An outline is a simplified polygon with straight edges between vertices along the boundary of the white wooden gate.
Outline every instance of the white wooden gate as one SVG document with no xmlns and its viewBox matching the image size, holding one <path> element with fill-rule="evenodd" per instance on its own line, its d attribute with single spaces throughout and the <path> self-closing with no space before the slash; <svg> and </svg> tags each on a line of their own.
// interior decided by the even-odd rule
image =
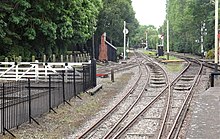
<svg viewBox="0 0 220 139">
<path fill-rule="evenodd" d="M 57 74 L 61 72 L 61 71 L 65 71 L 67 73 L 68 70 L 73 70 L 73 66 L 76 70 L 76 75 L 83 76 L 80 74 L 82 73 L 77 70 L 78 68 L 84 66 L 82 65 L 87 65 L 91 64 L 91 61 L 87 62 L 78 63 L 72 62 L 67 62 L 69 63 L 63 62 L 47 62 L 49 63 L 42 62 L 38 62 L 38 60 L 34 61 L 36 62 L 18 62 L 20 63 L 12 62 L 0 62 L 0 80 L 5 81 L 11 80 L 15 81 L 22 80 L 27 80 L 27 78 L 30 78 L 32 80 L 43 80 L 47 79 L 49 74 Z M 68 74 L 64 74 L 67 76 L 68 76 Z"/>
</svg>

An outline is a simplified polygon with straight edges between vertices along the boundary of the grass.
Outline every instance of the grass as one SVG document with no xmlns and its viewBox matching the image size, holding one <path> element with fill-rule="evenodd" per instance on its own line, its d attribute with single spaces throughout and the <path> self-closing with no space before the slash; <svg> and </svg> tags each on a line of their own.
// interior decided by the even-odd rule
<svg viewBox="0 0 220 139">
<path fill-rule="evenodd" d="M 143 50 L 143 53 L 149 56 L 156 56 L 156 51 Z M 180 59 L 174 56 L 170 55 L 169 58 L 169 60 L 178 60 Z M 167 59 L 167 55 L 163 55 L 165 56 L 159 56 L 160 59 Z"/>
<path fill-rule="evenodd" d="M 156 52 L 152 51 L 144 50 L 143 53 L 149 56 L 156 56 Z"/>
<path fill-rule="evenodd" d="M 165 65 L 166 69 L 170 72 L 174 73 L 179 72 L 184 68 L 182 63 L 169 63 Z"/>
<path fill-rule="evenodd" d="M 171 56 L 170 54 L 169 59 L 170 60 L 180 60 L 180 59 L 174 56 Z M 165 55 L 163 56 L 158 57 L 162 59 L 167 59 L 167 55 Z"/>
</svg>

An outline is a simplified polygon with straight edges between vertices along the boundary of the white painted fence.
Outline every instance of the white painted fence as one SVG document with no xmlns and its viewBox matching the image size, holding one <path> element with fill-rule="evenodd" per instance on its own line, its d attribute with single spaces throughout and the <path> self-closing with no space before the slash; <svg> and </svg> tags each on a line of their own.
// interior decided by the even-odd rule
<svg viewBox="0 0 220 139">
<path fill-rule="evenodd" d="M 11 80 L 15 81 L 22 80 L 27 80 L 27 78 L 29 78 L 33 80 L 43 80 L 47 79 L 49 74 L 56 74 L 62 72 L 60 71 L 64 71 L 67 73 L 68 69 L 69 70 L 72 70 L 74 66 L 76 69 L 76 74 L 80 76 L 81 76 L 81 73 L 77 71 L 77 67 L 82 67 L 83 65 L 87 65 L 92 63 L 90 62 L 92 61 L 79 63 L 71 62 L 67 62 L 69 63 L 63 62 L 50 62 L 46 63 L 42 62 L 38 62 L 37 60 L 34 62 L 21 62 L 17 63 L 13 62 L 0 62 L 0 81 L 7 80 Z M 68 76 L 67 74 L 65 75 Z"/>
</svg>

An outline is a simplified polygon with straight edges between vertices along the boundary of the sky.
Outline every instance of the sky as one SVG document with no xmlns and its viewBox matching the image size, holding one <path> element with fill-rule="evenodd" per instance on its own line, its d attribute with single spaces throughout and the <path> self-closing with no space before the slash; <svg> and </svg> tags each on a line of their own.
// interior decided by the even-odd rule
<svg viewBox="0 0 220 139">
<path fill-rule="evenodd" d="M 136 15 L 135 16 L 141 25 L 153 25 L 158 28 L 162 25 L 165 19 L 166 13 L 166 0 L 132 0 L 132 3 L 135 13 L 136 11 Z"/>
</svg>

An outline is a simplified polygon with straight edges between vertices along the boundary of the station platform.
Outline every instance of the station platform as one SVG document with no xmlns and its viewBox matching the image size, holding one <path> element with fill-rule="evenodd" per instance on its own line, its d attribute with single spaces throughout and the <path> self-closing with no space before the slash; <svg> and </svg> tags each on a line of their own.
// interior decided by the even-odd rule
<svg viewBox="0 0 220 139">
<path fill-rule="evenodd" d="M 186 139 L 220 139 L 220 87 L 212 87 L 202 93 L 195 101 L 196 101 L 192 114 L 192 118 L 186 135 Z"/>
</svg>

